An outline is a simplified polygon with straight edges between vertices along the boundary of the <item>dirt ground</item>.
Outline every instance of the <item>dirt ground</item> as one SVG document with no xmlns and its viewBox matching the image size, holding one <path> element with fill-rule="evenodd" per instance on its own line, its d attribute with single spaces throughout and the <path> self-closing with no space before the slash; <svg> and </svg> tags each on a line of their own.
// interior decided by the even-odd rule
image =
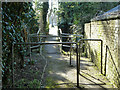
<svg viewBox="0 0 120 90">
<path fill-rule="evenodd" d="M 27 55 L 27 57 L 25 59 L 24 69 L 23 67 L 22 69 L 18 67 L 16 69 L 15 67 L 14 78 L 14 87 L 17 88 L 40 88 L 41 84 L 40 86 L 41 82 L 40 84 L 41 80 L 41 78 L 43 73 L 44 67 L 46 64 L 45 60 L 39 53 L 33 52 L 31 56 L 31 62 L 30 59 Z"/>
</svg>

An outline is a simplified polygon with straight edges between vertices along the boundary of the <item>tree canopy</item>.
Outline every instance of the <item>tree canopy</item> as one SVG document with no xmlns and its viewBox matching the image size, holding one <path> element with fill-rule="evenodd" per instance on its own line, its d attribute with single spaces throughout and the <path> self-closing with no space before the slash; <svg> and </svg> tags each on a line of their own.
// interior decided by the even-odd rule
<svg viewBox="0 0 120 90">
<path fill-rule="evenodd" d="M 90 20 L 98 15 L 102 14 L 107 11 L 118 5 L 118 3 L 116 2 L 60 2 L 59 5 L 58 17 L 59 16 L 58 22 L 59 28 L 63 28 L 62 29 L 66 27 L 70 28 L 71 25 L 79 26 L 79 28 L 78 33 L 79 31 L 83 32 L 83 28 L 85 23 L 88 22 L 90 22 Z M 70 30 L 67 31 L 70 32 Z"/>
</svg>

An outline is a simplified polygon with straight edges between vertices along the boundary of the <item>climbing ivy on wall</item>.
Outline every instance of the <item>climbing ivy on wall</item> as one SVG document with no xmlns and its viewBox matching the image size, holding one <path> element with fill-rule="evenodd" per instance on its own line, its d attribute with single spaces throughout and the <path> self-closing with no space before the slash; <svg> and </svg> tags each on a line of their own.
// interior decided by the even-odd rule
<svg viewBox="0 0 120 90">
<path fill-rule="evenodd" d="M 32 7 L 32 3 L 28 2 L 11 2 L 7 3 L 5 2 L 3 3 L 2 4 L 2 36 L 3 34 L 2 39 L 2 44 L 3 42 L 2 49 L 3 53 L 2 58 L 3 56 L 2 61 L 2 79 L 3 87 L 7 85 L 10 86 L 11 84 L 11 76 L 12 72 L 11 68 L 12 64 L 12 43 L 15 42 L 27 42 L 27 36 L 29 33 L 33 33 L 37 32 L 38 28 L 38 24 L 36 19 L 34 18 L 35 16 L 35 12 Z M 18 51 L 17 56 L 19 56 L 19 58 L 23 59 L 25 53 L 24 46 L 22 45 L 18 45 L 16 49 L 15 47 L 15 51 Z"/>
</svg>

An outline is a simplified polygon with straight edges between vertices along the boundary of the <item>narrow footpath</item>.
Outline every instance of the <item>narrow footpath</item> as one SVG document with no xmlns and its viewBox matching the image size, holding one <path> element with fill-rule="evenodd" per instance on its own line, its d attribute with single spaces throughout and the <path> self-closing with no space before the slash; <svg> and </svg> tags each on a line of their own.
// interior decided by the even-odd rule
<svg viewBox="0 0 120 90">
<path fill-rule="evenodd" d="M 43 86 L 45 88 L 78 88 L 76 87 L 77 83 L 76 66 L 76 60 L 74 56 L 72 56 L 72 66 L 73 64 L 72 68 L 69 64 L 69 57 L 65 55 L 62 55 L 60 52 L 60 46 L 58 45 L 45 45 L 45 50 L 46 54 L 45 56 L 47 60 L 47 64 L 48 62 L 46 69 L 44 77 Z M 101 74 L 100 71 L 98 71 L 97 67 L 88 59 L 87 58 L 83 58 L 81 57 L 82 61 L 81 59 L 80 67 L 81 65 L 80 74 L 80 80 L 79 78 L 80 83 L 80 87 L 83 88 L 102 88 L 104 89 L 109 88 L 113 88 L 112 84 L 106 79 L 106 77 Z M 57 38 L 48 38 L 47 37 L 46 42 L 58 42 Z"/>
</svg>

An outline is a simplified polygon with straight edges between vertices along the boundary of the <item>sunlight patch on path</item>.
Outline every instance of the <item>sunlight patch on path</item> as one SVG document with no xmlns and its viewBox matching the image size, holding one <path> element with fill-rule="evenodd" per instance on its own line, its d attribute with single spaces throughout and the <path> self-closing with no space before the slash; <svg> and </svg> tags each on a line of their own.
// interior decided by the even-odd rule
<svg viewBox="0 0 120 90">
<path fill-rule="evenodd" d="M 48 58 L 48 63 L 49 63 L 47 68 L 48 68 L 47 76 L 45 77 L 48 77 L 52 79 L 56 83 L 51 85 L 55 87 L 56 85 L 62 87 L 60 88 L 64 88 L 68 87 L 75 88 L 73 87 L 78 88 L 76 87 L 77 79 L 76 62 L 76 56 L 72 58 L 72 63 L 73 67 L 70 67 L 69 64 L 69 58 L 70 60 L 69 56 L 61 54 L 60 51 L 60 49 L 58 45 L 45 45 L 46 48 L 45 49 L 47 53 L 46 55 L 47 57 L 50 56 L 49 60 Z M 91 88 L 104 88 L 102 89 L 110 87 L 111 88 L 113 87 L 106 78 L 102 75 L 101 74 L 95 65 L 87 58 L 82 58 L 81 56 L 80 65 L 80 73 L 79 77 L 80 87 Z M 55 38 L 47 38 L 48 43 L 49 42 L 54 41 L 54 42 L 58 42 L 57 40 L 55 41 Z M 54 33 L 50 33 L 55 35 Z M 49 83 L 51 83 L 50 81 Z"/>
</svg>

